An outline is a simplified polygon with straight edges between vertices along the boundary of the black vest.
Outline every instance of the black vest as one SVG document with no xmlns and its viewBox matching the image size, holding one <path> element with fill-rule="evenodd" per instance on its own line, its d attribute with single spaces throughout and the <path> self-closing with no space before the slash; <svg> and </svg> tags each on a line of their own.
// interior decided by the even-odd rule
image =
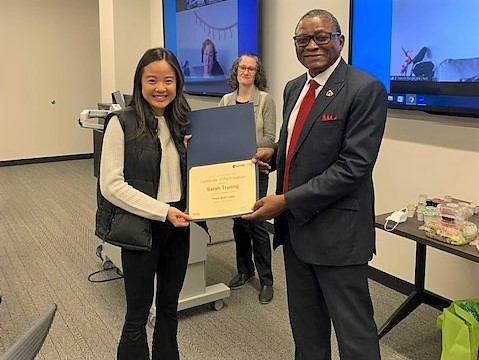
<svg viewBox="0 0 479 360">
<path fill-rule="evenodd" d="M 125 181 L 134 188 L 154 198 L 157 197 L 160 174 L 161 148 L 157 133 L 158 120 L 152 114 L 147 114 L 147 134 L 143 134 L 133 137 L 137 128 L 136 113 L 135 109 L 130 106 L 118 112 L 113 113 L 105 120 L 105 129 L 109 118 L 114 115 L 118 116 L 125 135 L 124 170 Z M 103 197 L 98 183 L 97 192 L 96 235 L 108 243 L 130 250 L 151 250 L 152 241 L 151 220 L 130 213 L 112 204 Z M 180 155 L 180 161 L 183 189 L 186 189 L 186 156 L 184 151 L 180 149 L 181 145 L 174 141 Z"/>
</svg>

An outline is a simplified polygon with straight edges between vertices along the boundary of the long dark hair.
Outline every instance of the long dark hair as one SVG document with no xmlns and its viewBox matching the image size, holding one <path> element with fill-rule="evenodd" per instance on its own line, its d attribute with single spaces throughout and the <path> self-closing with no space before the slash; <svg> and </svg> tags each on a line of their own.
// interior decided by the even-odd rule
<svg viewBox="0 0 479 360">
<path fill-rule="evenodd" d="M 154 114 L 153 110 L 148 102 L 144 98 L 142 94 L 142 76 L 145 67 L 151 63 L 158 60 L 164 60 L 174 69 L 176 76 L 176 95 L 173 101 L 167 105 L 164 111 L 164 117 L 174 140 L 182 149 L 183 140 L 187 123 L 186 114 L 191 110 L 183 92 L 184 82 L 184 77 L 179 62 L 172 52 L 164 48 L 153 48 L 146 51 L 140 60 L 135 71 L 133 89 L 133 97 L 130 105 L 136 108 L 138 126 L 136 136 L 143 134 L 148 133 L 146 118 Z"/>
<path fill-rule="evenodd" d="M 239 86 L 237 78 L 238 72 L 238 67 L 240 62 L 243 57 L 250 57 L 254 59 L 256 63 L 256 70 L 255 75 L 254 84 L 258 89 L 263 91 L 267 90 L 267 81 L 265 72 L 261 61 L 256 54 L 244 53 L 235 60 L 232 66 L 231 71 L 230 80 L 229 78 L 228 83 L 233 89 L 237 90 Z"/>
<path fill-rule="evenodd" d="M 203 64 L 204 60 L 204 52 L 206 48 L 208 45 L 212 47 L 213 53 L 213 66 L 211 71 L 211 75 L 215 76 L 219 76 L 224 75 L 223 68 L 222 70 L 221 66 L 217 60 L 217 54 L 216 47 L 212 40 L 206 38 L 202 44 L 201 55 L 201 61 Z"/>
</svg>

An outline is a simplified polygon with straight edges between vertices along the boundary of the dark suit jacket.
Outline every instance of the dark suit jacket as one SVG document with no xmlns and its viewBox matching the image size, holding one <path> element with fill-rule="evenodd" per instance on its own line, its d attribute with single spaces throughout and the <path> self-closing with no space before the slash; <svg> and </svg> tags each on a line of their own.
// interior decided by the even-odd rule
<svg viewBox="0 0 479 360">
<path fill-rule="evenodd" d="M 289 209 L 275 219 L 275 230 L 274 247 L 281 245 L 286 239 L 289 229 L 290 242 L 297 256 L 304 262 L 317 265 L 344 265 L 363 264 L 371 260 L 375 247 L 374 213 L 374 196 L 372 173 L 384 131 L 387 111 L 387 94 L 382 83 L 368 74 L 352 67 L 341 60 L 339 64 L 319 93 L 304 125 L 291 161 L 288 190 L 285 196 Z M 282 194 L 287 138 L 287 123 L 292 110 L 308 77 L 304 74 L 287 83 L 284 92 L 283 123 L 276 149 L 277 185 L 277 194 Z"/>
</svg>

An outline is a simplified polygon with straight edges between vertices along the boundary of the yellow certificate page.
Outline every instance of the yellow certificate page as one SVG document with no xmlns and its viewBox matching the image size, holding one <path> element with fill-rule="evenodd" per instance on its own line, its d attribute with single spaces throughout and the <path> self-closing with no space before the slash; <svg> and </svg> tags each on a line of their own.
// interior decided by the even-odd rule
<svg viewBox="0 0 479 360">
<path fill-rule="evenodd" d="M 257 197 L 256 166 L 249 160 L 245 160 L 193 167 L 189 170 L 188 197 L 188 212 L 195 220 L 237 216 L 251 212 Z"/>
</svg>

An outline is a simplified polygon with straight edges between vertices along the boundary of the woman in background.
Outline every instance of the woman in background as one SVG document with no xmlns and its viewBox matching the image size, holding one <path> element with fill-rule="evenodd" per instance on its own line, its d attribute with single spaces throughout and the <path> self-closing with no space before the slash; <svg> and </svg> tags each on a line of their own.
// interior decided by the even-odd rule
<svg viewBox="0 0 479 360">
<path fill-rule="evenodd" d="M 266 92 L 267 84 L 265 73 L 260 59 L 255 54 L 243 54 L 234 61 L 232 68 L 229 83 L 235 90 L 231 93 L 224 95 L 219 104 L 221 106 L 240 104 L 251 102 L 254 104 L 254 110 L 257 147 L 271 147 L 275 144 L 276 124 L 276 110 L 274 101 L 271 95 Z M 256 265 L 261 286 L 259 297 L 260 303 L 265 304 L 270 302 L 273 297 L 273 278 L 271 264 L 271 246 L 266 221 L 247 221 L 240 218 L 234 218 L 233 230 L 236 246 L 237 274 L 229 283 L 230 289 L 238 289 L 254 277 Z M 259 178 L 259 197 L 261 198 L 266 195 L 268 186 L 268 174 L 260 173 Z"/>
<path fill-rule="evenodd" d="M 202 45 L 202 56 L 201 58 L 203 66 L 203 77 L 223 76 L 224 74 L 223 70 L 217 60 L 217 53 L 215 45 L 210 39 L 206 39 Z"/>
<path fill-rule="evenodd" d="M 189 222 L 192 218 L 185 213 L 186 165 L 186 148 L 183 141 L 187 122 L 186 114 L 191 110 L 183 93 L 184 80 L 178 60 L 170 51 L 162 48 L 148 49 L 138 63 L 134 77 L 133 97 L 131 106 L 114 113 L 107 123 L 103 141 L 100 170 L 100 192 L 98 199 L 96 234 L 106 241 L 121 247 L 121 257 L 123 270 L 127 309 L 117 355 L 119 360 L 150 360 L 147 339 L 146 326 L 154 295 L 154 283 L 156 274 L 156 319 L 152 345 L 152 359 L 179 359 L 177 340 L 177 303 L 186 273 L 189 250 Z"/>
</svg>

